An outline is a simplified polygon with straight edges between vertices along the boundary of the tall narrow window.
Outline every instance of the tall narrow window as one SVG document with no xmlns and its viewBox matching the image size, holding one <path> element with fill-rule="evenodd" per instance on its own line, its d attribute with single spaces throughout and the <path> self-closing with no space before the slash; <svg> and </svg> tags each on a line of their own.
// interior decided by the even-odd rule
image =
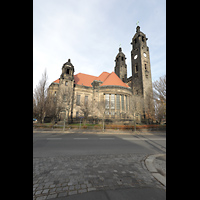
<svg viewBox="0 0 200 200">
<path fill-rule="evenodd" d="M 138 72 L 138 65 L 136 63 L 135 68 L 135 72 Z"/>
<path fill-rule="evenodd" d="M 77 98 L 76 105 L 80 105 L 80 95 L 77 95 Z"/>
<path fill-rule="evenodd" d="M 65 84 L 66 87 L 68 85 L 68 81 L 66 81 Z"/>
<path fill-rule="evenodd" d="M 88 96 L 85 96 L 85 103 L 84 101 L 85 107 L 88 103 Z"/>
<path fill-rule="evenodd" d="M 120 110 L 120 95 L 118 93 L 116 96 L 116 106 L 117 108 L 115 109 Z"/>
<path fill-rule="evenodd" d="M 115 109 L 115 95 L 113 94 L 111 94 L 111 109 Z"/>
<path fill-rule="evenodd" d="M 105 94 L 105 108 L 108 109 L 109 109 L 109 94 Z"/>
<path fill-rule="evenodd" d="M 126 111 L 128 111 L 128 105 L 127 96 L 125 96 L 125 101 L 126 107 Z"/>
<path fill-rule="evenodd" d="M 122 111 L 124 111 L 124 95 L 121 96 L 121 101 Z"/>
</svg>

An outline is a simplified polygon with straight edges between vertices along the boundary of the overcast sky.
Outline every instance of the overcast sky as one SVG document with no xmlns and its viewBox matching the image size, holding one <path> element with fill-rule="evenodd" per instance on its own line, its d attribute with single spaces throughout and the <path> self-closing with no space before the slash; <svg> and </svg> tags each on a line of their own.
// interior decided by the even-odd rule
<svg viewBox="0 0 200 200">
<path fill-rule="evenodd" d="M 115 58 L 119 51 L 119 45 L 121 44 L 122 50 L 126 57 L 127 73 L 128 77 L 132 75 L 131 68 L 131 52 L 132 48 L 131 43 L 132 38 L 136 32 L 137 21 L 139 21 L 140 30 L 145 34 L 148 39 L 147 44 L 149 47 L 152 78 L 153 81 L 166 74 L 166 0 L 102 0 L 33 0 L 33 89 L 37 85 L 42 76 L 42 74 L 46 68 L 48 76 L 48 85 L 60 77 L 62 65 L 70 59 L 75 68 L 75 74 L 82 73 L 98 76 L 104 71 L 110 72 L 114 71 L 115 62 Z"/>
</svg>

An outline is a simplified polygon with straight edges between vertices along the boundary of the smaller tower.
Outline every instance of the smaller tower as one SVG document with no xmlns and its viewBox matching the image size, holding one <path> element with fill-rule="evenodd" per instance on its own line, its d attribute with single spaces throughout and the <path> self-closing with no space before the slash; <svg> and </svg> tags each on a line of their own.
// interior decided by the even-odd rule
<svg viewBox="0 0 200 200">
<path fill-rule="evenodd" d="M 74 67 L 71 62 L 69 58 L 68 61 L 69 62 L 64 63 L 62 67 L 62 72 L 60 76 L 59 87 L 59 93 L 58 106 L 60 106 L 59 110 L 60 109 L 61 110 L 60 115 L 61 120 L 72 118 L 73 114 L 73 105 L 74 87 Z"/>
<path fill-rule="evenodd" d="M 62 67 L 62 74 L 60 76 L 60 84 L 67 84 L 66 81 L 73 81 L 74 79 L 73 74 L 74 76 L 75 69 L 74 71 L 74 67 L 71 62 L 69 58 L 68 61 L 69 62 L 64 63 Z M 63 82 L 64 81 L 66 82 Z"/>
<path fill-rule="evenodd" d="M 127 81 L 127 66 L 125 61 L 126 59 L 125 55 L 122 51 L 122 48 L 120 46 L 119 51 L 119 52 L 116 57 L 115 62 L 116 62 L 114 70 L 117 75 L 122 81 L 126 83 Z"/>
</svg>

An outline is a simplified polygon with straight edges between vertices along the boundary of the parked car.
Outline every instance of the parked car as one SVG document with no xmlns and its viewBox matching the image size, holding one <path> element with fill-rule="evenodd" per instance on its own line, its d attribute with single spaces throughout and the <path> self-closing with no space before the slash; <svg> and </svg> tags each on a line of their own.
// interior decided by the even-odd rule
<svg viewBox="0 0 200 200">
<path fill-rule="evenodd" d="M 33 123 L 37 123 L 37 119 L 33 118 Z"/>
</svg>

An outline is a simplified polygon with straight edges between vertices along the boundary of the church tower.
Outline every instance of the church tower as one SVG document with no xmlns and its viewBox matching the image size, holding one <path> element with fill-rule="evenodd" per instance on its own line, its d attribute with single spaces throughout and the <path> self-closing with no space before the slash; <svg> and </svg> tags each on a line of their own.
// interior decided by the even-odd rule
<svg viewBox="0 0 200 200">
<path fill-rule="evenodd" d="M 60 76 L 59 87 L 59 104 L 57 105 L 62 105 L 61 111 L 60 116 L 61 120 L 65 119 L 67 120 L 70 116 L 72 119 L 73 113 L 73 104 L 74 86 L 74 67 L 71 62 L 69 58 L 68 61 L 69 62 L 64 63 L 62 67 L 62 72 Z"/>
<path fill-rule="evenodd" d="M 140 27 L 138 25 L 136 28 L 136 32 L 133 38 L 131 43 L 132 45 L 131 57 L 132 71 L 132 85 L 133 95 L 141 96 L 141 100 L 142 104 L 140 113 L 142 117 L 142 119 L 152 119 L 153 114 L 152 93 L 153 95 L 152 84 L 151 72 L 150 61 L 149 48 L 147 45 L 147 39 L 148 39 L 144 33 L 140 31 Z"/>
<path fill-rule="evenodd" d="M 114 70 L 117 75 L 122 81 L 126 83 L 127 81 L 127 66 L 125 60 L 126 59 L 125 55 L 122 51 L 122 49 L 120 46 L 119 51 L 119 52 L 116 57 L 115 62 L 116 62 Z"/>
<path fill-rule="evenodd" d="M 71 85 L 74 80 L 74 76 L 73 76 L 75 71 L 70 59 L 68 59 L 68 62 L 64 63 L 62 67 L 62 74 L 60 76 L 60 85 L 63 84 L 65 84 L 65 86 Z"/>
</svg>

